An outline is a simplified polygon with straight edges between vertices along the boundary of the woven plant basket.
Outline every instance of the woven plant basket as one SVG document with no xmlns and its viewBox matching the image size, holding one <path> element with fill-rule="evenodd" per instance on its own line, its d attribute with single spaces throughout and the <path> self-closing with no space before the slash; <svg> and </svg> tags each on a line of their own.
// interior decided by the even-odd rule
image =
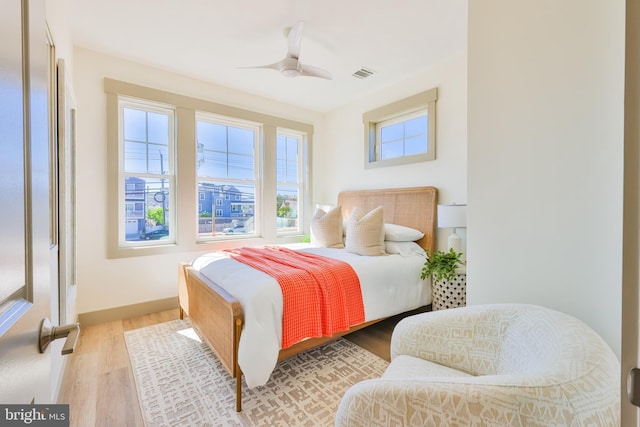
<svg viewBox="0 0 640 427">
<path fill-rule="evenodd" d="M 458 307 L 466 306 L 466 274 L 456 274 L 453 279 L 450 280 L 434 281 L 432 288 L 432 309 L 433 311 Z"/>
</svg>

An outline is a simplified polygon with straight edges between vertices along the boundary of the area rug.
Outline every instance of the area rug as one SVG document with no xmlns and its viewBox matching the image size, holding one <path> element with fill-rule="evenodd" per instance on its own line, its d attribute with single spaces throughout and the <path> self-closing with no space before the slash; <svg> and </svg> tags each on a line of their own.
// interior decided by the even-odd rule
<svg viewBox="0 0 640 427">
<path fill-rule="evenodd" d="M 340 339 L 280 362 L 266 385 L 250 389 L 243 383 L 242 413 L 235 413 L 235 383 L 209 347 L 199 338 L 189 319 L 173 321 L 125 332 L 125 338 L 134 374 L 141 410 L 146 427 L 159 426 L 333 426 L 337 408 L 344 393 L 351 385 L 363 380 L 380 376 L 387 367 L 387 362 L 345 339 Z"/>
</svg>

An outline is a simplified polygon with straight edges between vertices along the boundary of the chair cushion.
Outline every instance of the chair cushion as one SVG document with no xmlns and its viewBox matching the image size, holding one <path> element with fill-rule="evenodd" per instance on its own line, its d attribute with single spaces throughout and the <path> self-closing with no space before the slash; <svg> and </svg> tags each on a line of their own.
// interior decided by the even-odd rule
<svg viewBox="0 0 640 427">
<path fill-rule="evenodd" d="M 399 355 L 393 359 L 381 378 L 388 379 L 427 377 L 470 377 L 471 375 L 461 371 L 422 359 L 407 355 Z"/>
</svg>

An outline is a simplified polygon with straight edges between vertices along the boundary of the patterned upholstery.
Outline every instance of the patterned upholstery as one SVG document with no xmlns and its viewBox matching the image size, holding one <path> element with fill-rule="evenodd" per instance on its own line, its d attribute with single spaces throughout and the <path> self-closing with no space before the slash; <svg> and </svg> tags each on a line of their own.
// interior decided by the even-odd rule
<svg viewBox="0 0 640 427">
<path fill-rule="evenodd" d="M 492 304 L 466 307 L 420 314 L 403 319 L 393 332 L 391 344 L 391 363 L 381 378 L 363 381 L 353 386 L 345 393 L 336 415 L 335 426 L 527 426 L 618 426 L 620 422 L 620 365 L 615 355 L 601 337 L 579 320 L 548 308 L 522 304 Z"/>
</svg>

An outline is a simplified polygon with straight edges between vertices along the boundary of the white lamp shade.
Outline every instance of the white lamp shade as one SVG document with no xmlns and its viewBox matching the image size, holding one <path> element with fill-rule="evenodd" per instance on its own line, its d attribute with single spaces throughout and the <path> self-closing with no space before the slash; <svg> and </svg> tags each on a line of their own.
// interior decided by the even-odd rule
<svg viewBox="0 0 640 427">
<path fill-rule="evenodd" d="M 438 219 L 438 228 L 466 228 L 466 205 L 438 205 L 438 213 L 437 211 Z"/>
</svg>

